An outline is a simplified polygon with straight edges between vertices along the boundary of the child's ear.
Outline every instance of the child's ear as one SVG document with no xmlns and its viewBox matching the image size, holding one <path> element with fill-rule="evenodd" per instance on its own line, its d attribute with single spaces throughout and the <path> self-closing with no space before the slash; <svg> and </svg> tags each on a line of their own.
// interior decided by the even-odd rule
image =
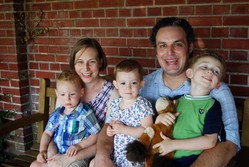
<svg viewBox="0 0 249 167">
<path fill-rule="evenodd" d="M 144 85 L 144 80 L 140 81 L 140 87 L 143 87 Z"/>
<path fill-rule="evenodd" d="M 113 80 L 113 85 L 114 85 L 116 89 L 118 89 L 117 86 L 117 81 L 115 80 Z"/>
<path fill-rule="evenodd" d="M 84 94 L 84 88 L 81 88 L 80 93 L 81 98 Z"/>
<path fill-rule="evenodd" d="M 58 98 L 58 93 L 56 89 L 55 90 L 56 95 Z"/>
<path fill-rule="evenodd" d="M 193 76 L 193 70 L 190 68 L 189 67 L 186 71 L 186 74 L 187 78 L 192 78 Z"/>
</svg>

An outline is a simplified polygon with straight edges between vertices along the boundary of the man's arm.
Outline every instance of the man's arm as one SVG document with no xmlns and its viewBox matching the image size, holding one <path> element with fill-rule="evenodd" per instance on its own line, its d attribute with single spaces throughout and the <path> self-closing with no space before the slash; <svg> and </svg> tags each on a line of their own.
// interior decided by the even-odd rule
<svg viewBox="0 0 249 167">
<path fill-rule="evenodd" d="M 97 148 L 94 162 L 94 166 L 97 167 L 115 167 L 114 163 L 112 161 L 110 156 L 113 151 L 114 143 L 114 137 L 107 136 L 106 131 L 108 124 L 105 124 L 99 134 L 97 142 Z"/>
<path fill-rule="evenodd" d="M 218 142 L 216 146 L 210 149 L 204 151 L 191 166 L 192 167 L 214 167 L 225 167 L 236 154 L 237 150 L 237 146 L 233 143 L 229 141 L 225 141 L 227 142 Z"/>
</svg>

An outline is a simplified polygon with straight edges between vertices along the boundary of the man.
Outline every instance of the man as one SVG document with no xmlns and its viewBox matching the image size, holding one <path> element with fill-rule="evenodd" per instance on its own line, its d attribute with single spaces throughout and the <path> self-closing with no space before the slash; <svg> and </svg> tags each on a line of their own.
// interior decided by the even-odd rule
<svg viewBox="0 0 249 167">
<path fill-rule="evenodd" d="M 157 98 L 164 96 L 174 97 L 178 95 L 189 93 L 190 89 L 190 85 L 188 84 L 185 72 L 187 68 L 189 59 L 193 51 L 194 35 L 192 27 L 186 20 L 178 18 L 172 17 L 170 18 L 163 18 L 153 27 L 150 39 L 156 50 L 157 55 L 156 55 L 161 68 L 150 74 L 144 78 L 145 85 L 141 90 L 141 95 L 149 100 L 154 105 Z M 214 148 L 204 151 L 192 165 L 194 167 L 219 167 L 226 166 L 239 149 L 240 149 L 238 127 L 238 123 L 236 109 L 233 97 L 228 87 L 222 82 L 222 86 L 211 92 L 210 95 L 215 98 L 221 103 L 223 116 L 222 117 L 223 122 L 226 133 L 226 141 L 217 143 L 217 144 Z M 113 147 L 113 138 L 107 137 L 106 130 L 107 124 L 102 129 L 99 135 L 97 145 L 97 152 L 95 158 L 95 167 L 99 166 L 104 167 L 113 165 L 110 159 L 110 155 Z M 164 118 L 163 116 L 159 118 L 160 122 L 164 122 Z"/>
</svg>

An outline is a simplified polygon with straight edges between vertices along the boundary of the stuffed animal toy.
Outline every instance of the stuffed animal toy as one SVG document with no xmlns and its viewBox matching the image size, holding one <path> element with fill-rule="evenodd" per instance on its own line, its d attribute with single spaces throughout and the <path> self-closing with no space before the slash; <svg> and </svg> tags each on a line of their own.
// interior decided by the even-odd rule
<svg viewBox="0 0 249 167">
<path fill-rule="evenodd" d="M 131 143 L 128 144 L 126 150 L 127 151 L 126 155 L 128 160 L 134 162 L 145 162 L 145 167 L 151 167 L 155 156 L 158 161 L 159 150 L 158 149 L 154 149 L 152 148 L 155 144 L 160 142 L 164 140 L 160 137 L 160 132 L 161 132 L 166 136 L 172 138 L 173 129 L 173 125 L 171 126 L 167 126 L 162 123 L 152 124 L 151 126 L 146 128 L 143 133 L 139 139 L 139 141 L 135 141 Z M 172 101 L 167 98 L 163 97 L 160 97 L 156 102 L 155 106 L 158 113 L 159 114 L 165 113 L 169 112 L 174 113 L 176 112 L 177 102 L 176 100 Z M 171 163 L 173 158 L 174 152 L 172 152 L 162 157 L 165 159 L 168 159 L 164 162 L 171 161 L 168 163 Z M 154 162 L 154 164 L 159 164 L 156 162 Z"/>
</svg>

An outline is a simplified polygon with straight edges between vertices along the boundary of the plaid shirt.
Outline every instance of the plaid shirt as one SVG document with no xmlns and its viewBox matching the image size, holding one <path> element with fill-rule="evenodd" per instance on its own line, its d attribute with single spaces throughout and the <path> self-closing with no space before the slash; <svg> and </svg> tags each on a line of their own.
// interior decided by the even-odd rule
<svg viewBox="0 0 249 167">
<path fill-rule="evenodd" d="M 48 131 L 54 133 L 54 141 L 57 146 L 59 154 L 64 154 L 66 151 L 70 146 L 78 143 L 92 134 L 96 134 L 100 131 L 100 127 L 93 111 L 90 107 L 81 103 L 79 103 L 79 105 L 68 115 L 63 114 L 63 112 L 65 108 L 64 107 L 60 107 L 56 108 L 54 112 L 52 113 L 46 126 L 45 131 Z"/>
<path fill-rule="evenodd" d="M 226 134 L 226 140 L 228 140 L 232 142 L 237 145 L 239 151 L 240 149 L 240 144 L 239 129 L 236 108 L 233 96 L 228 86 L 224 83 L 222 83 L 221 87 L 218 89 L 214 89 L 210 92 L 210 96 L 211 96 L 220 102 L 222 109 L 222 118 Z M 179 95 L 189 94 L 190 90 L 190 83 L 187 81 L 183 83 L 183 85 L 178 88 L 173 90 L 169 88 L 164 84 L 163 79 L 163 71 L 161 68 L 157 70 L 146 76 L 145 75 L 144 81 L 144 85 L 141 89 L 140 91 L 140 95 L 144 97 L 150 101 L 152 103 L 153 107 L 155 107 L 155 103 L 158 98 L 167 96 L 172 98 Z"/>
</svg>

